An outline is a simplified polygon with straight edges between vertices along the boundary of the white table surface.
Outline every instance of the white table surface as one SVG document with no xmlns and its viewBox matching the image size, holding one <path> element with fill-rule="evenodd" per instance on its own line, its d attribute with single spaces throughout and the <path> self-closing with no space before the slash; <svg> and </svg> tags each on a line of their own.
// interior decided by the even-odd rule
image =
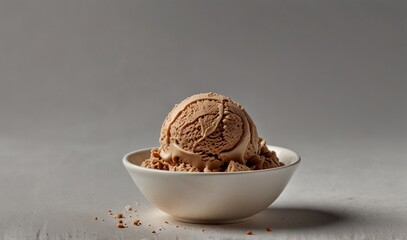
<svg viewBox="0 0 407 240">
<path fill-rule="evenodd" d="M 110 142 L 89 143 L 86 137 L 75 141 L 55 141 L 43 143 L 23 139 L 2 141 L 0 151 L 3 166 L 0 173 L 1 205 L 0 225 L 3 239 L 155 239 L 251 239 L 290 238 L 301 239 L 326 238 L 341 239 L 405 239 L 407 232 L 405 154 L 389 146 L 376 149 L 361 145 L 345 154 L 342 153 L 352 145 L 357 146 L 357 143 L 337 144 L 333 146 L 311 146 L 304 144 L 296 148 L 303 156 L 302 164 L 291 182 L 278 200 L 267 209 L 243 223 L 223 225 L 208 225 L 188 224 L 176 221 L 147 202 L 137 189 L 122 165 L 120 156 L 132 149 L 120 139 Z M 131 226 L 125 229 L 116 228 L 117 220 L 107 214 L 109 209 L 116 213 L 121 212 L 130 215 L 125 209 L 125 205 L 130 205 L 139 212 L 132 214 L 134 219 L 137 213 L 142 222 L 141 226 Z M 380 159 L 392 156 L 392 164 L 383 164 Z M 255 235 L 249 237 L 244 233 L 251 228 Z M 272 227 L 273 232 L 266 232 L 265 227 Z M 379 144 L 371 141 L 372 146 Z M 158 234 L 151 234 L 154 229 Z"/>
<path fill-rule="evenodd" d="M 407 239 L 407 163 L 406 14 L 406 4 L 401 1 L 269 1 L 223 2 L 211 1 L 41 1 L 0 1 L 0 239 L 308 239 Z M 130 151 L 157 145 L 161 123 L 173 105 L 189 95 L 209 91 L 215 91 L 232 97 L 246 108 L 258 127 L 259 134 L 271 144 L 291 148 L 302 156 L 302 164 L 281 196 L 268 209 L 241 223 L 224 225 L 205 225 L 181 223 L 155 208 L 140 194 L 120 161 L 122 156 Z M 116 227 L 117 220 L 107 214 L 107 210 L 126 213 L 126 204 L 136 209 L 142 225 L 120 229 Z M 245 235 L 246 230 L 253 230 L 254 236 Z M 265 227 L 272 227 L 272 232 L 266 232 Z"/>
</svg>

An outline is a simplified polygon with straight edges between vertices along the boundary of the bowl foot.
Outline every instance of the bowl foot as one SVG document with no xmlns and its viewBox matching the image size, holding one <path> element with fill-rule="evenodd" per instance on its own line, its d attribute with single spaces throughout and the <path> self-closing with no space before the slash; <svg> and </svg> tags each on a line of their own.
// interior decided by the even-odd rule
<svg viewBox="0 0 407 240">
<path fill-rule="evenodd" d="M 209 219 L 191 219 L 189 218 L 173 217 L 177 220 L 182 222 L 198 224 L 229 224 L 242 222 L 247 220 L 249 218 L 233 219 L 218 220 L 216 219 L 213 220 Z"/>
</svg>

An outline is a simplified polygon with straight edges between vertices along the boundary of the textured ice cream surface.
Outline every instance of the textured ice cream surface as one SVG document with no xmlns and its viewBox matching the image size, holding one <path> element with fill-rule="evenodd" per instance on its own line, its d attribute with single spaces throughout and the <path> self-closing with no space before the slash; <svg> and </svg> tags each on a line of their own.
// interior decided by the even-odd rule
<svg viewBox="0 0 407 240">
<path fill-rule="evenodd" d="M 275 153 L 268 151 L 264 141 L 258 136 L 256 128 L 251 118 L 241 106 L 227 97 L 213 93 L 203 93 L 194 95 L 184 100 L 173 108 L 163 123 L 160 136 L 160 148 L 152 150 L 151 157 L 143 162 L 142 166 L 150 168 L 175 171 L 215 172 L 256 170 L 281 166 Z"/>
<path fill-rule="evenodd" d="M 143 162 L 141 166 L 148 168 L 158 169 L 163 170 L 174 171 L 195 172 L 199 172 L 199 169 L 196 168 L 187 163 L 174 164 L 170 164 L 166 161 L 162 160 L 159 154 L 159 149 L 154 147 L 151 151 L 151 155 L 149 159 L 147 159 Z"/>
</svg>

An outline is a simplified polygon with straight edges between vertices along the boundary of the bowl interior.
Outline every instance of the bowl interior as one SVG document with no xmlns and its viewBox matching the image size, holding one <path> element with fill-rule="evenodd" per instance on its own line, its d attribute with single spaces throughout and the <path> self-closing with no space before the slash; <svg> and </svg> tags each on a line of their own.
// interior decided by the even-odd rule
<svg viewBox="0 0 407 240">
<path fill-rule="evenodd" d="M 267 146 L 271 151 L 275 151 L 277 156 L 280 160 L 282 162 L 286 165 L 282 167 L 287 167 L 291 165 L 296 164 L 300 162 L 300 156 L 296 153 L 293 151 L 286 148 L 275 146 L 267 145 Z M 150 156 L 151 149 L 149 148 L 147 149 L 143 149 L 129 153 L 124 157 L 124 161 L 136 166 L 141 166 L 141 164 L 144 160 L 149 158 Z M 271 169 L 265 169 L 268 170 L 273 170 Z M 159 171 L 161 170 L 156 170 Z"/>
</svg>

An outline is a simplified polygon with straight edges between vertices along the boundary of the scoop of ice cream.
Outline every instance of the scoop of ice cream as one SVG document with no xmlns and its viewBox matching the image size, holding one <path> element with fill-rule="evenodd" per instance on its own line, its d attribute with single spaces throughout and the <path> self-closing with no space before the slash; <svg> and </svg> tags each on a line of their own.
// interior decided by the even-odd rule
<svg viewBox="0 0 407 240">
<path fill-rule="evenodd" d="M 264 160 L 259 157 L 260 150 L 265 143 L 258 136 L 256 128 L 252 120 L 243 108 L 238 104 L 227 97 L 213 93 L 203 93 L 194 95 L 184 100 L 179 104 L 174 107 L 165 120 L 161 130 L 159 154 L 163 160 L 173 165 L 184 163 L 189 165 L 202 171 L 225 171 L 230 161 L 241 164 L 246 165 L 251 161 L 251 165 L 262 165 Z"/>
<path fill-rule="evenodd" d="M 184 100 L 173 108 L 163 123 L 160 135 L 160 148 L 152 149 L 150 158 L 145 160 L 141 166 L 149 168 L 172 171 L 207 172 L 223 172 L 246 171 L 272 168 L 284 165 L 279 160 L 275 153 L 269 150 L 262 139 L 258 136 L 256 128 L 252 120 L 246 112 L 240 105 L 229 98 L 215 93 L 205 93 L 194 95 Z"/>
</svg>

